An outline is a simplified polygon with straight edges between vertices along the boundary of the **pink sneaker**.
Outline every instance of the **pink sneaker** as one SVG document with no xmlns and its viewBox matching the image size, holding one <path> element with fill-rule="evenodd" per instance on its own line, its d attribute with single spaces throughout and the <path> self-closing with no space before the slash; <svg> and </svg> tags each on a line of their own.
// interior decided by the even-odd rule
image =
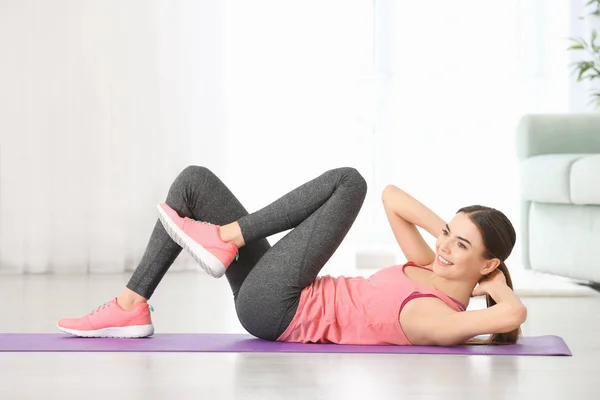
<svg viewBox="0 0 600 400">
<path fill-rule="evenodd" d="M 167 232 L 174 241 L 191 254 L 201 267 L 211 276 L 218 278 L 224 275 L 231 262 L 238 257 L 238 249 L 236 245 L 222 241 L 218 232 L 219 226 L 205 222 L 200 222 L 186 217 L 182 218 L 168 205 L 163 203 L 158 205 L 159 218 Z"/>
<path fill-rule="evenodd" d="M 116 298 L 111 301 L 99 307 L 91 313 L 81 318 L 66 319 L 62 319 L 58 321 L 57 325 L 60 330 L 69 334 L 82 337 L 107 337 L 130 338 L 137 338 L 150 336 L 154 333 L 154 329 L 151 318 L 150 311 L 153 309 L 146 303 L 140 303 L 132 310 L 124 310 L 117 302 Z"/>
</svg>

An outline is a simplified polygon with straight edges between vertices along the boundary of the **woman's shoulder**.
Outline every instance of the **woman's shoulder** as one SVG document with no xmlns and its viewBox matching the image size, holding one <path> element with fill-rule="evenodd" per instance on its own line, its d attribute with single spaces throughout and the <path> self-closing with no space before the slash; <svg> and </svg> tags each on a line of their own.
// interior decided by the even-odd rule
<svg viewBox="0 0 600 400">
<path fill-rule="evenodd" d="M 411 260 L 408 261 L 402 265 L 403 269 L 407 267 L 414 267 L 418 268 L 432 272 L 433 271 L 431 267 L 427 265 L 423 265 L 415 262 Z"/>
</svg>

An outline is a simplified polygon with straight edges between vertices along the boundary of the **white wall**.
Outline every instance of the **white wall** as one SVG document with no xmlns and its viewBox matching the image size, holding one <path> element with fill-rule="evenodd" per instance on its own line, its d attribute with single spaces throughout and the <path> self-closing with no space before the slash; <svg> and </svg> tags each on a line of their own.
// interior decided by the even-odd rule
<svg viewBox="0 0 600 400">
<path fill-rule="evenodd" d="M 154 222 L 154 204 L 164 198 L 169 182 L 185 164 L 204 164 L 218 172 L 250 211 L 260 208 L 292 188 L 330 168 L 345 165 L 357 167 L 369 181 L 368 198 L 355 226 L 326 272 L 343 273 L 354 265 L 356 251 L 388 251 L 401 260 L 381 207 L 380 192 L 387 183 L 397 183 L 449 220 L 458 207 L 477 202 L 501 208 L 518 225 L 518 169 L 514 146 L 515 126 L 520 115 L 530 112 L 564 112 L 572 108 L 572 84 L 567 67 L 566 39 L 572 26 L 570 4 L 562 0 L 459 1 L 401 2 L 390 0 L 343 0 L 284 2 L 275 0 L 175 1 L 6 1 L 0 2 L 0 48 L 5 49 L 0 66 L 0 271 L 113 271 L 136 266 Z"/>
<path fill-rule="evenodd" d="M 369 181 L 368 198 L 344 250 L 348 253 L 386 253 L 400 261 L 401 257 L 381 208 L 380 193 L 389 182 L 404 188 L 449 220 L 461 206 L 478 203 L 497 207 L 508 215 L 519 230 L 518 164 L 515 153 L 515 128 L 521 115 L 533 112 L 567 112 L 570 106 L 567 44 L 569 3 L 561 0 L 493 1 L 478 0 L 413 2 L 386 0 L 344 2 L 340 1 L 289 3 L 264 0 L 250 3 L 229 0 L 226 7 L 226 83 L 231 181 L 253 209 L 325 169 L 340 164 L 357 166 Z M 343 272 L 355 263 L 351 256 L 335 259 L 328 271 Z M 267 172 L 274 183 L 255 189 L 255 174 Z M 518 264 L 518 255 L 510 261 Z"/>
<path fill-rule="evenodd" d="M 257 210 L 297 186 L 331 168 L 342 166 L 355 166 L 371 181 L 373 165 L 373 101 L 375 97 L 373 67 L 373 9 L 371 1 L 315 0 L 289 2 L 269 0 L 246 1 L 242 0 L 226 0 L 225 5 L 225 85 L 227 105 L 228 183 L 249 210 Z M 348 239 L 335 255 L 328 272 L 342 272 L 353 266 L 354 240 L 371 209 L 365 208 L 350 233 Z M 280 239 L 283 234 L 272 237 L 273 242 Z"/>
<path fill-rule="evenodd" d="M 566 54 L 563 49 L 567 23 L 560 16 L 565 7 L 557 1 L 512 1 L 497 2 L 474 0 L 449 2 L 441 1 L 426 2 L 394 3 L 394 14 L 393 101 L 393 119 L 391 131 L 390 178 L 425 202 L 448 221 L 460 207 L 472 204 L 482 204 L 498 208 L 507 214 L 519 232 L 518 164 L 515 153 L 515 129 L 518 119 L 524 114 L 532 112 L 563 112 L 568 110 L 567 82 L 565 74 Z M 519 257 L 513 257 L 510 263 L 519 265 Z M 513 254 L 519 254 L 518 245 Z"/>
<path fill-rule="evenodd" d="M 165 197 L 169 183 L 186 164 L 202 164 L 224 174 L 224 122 L 221 52 L 222 12 L 220 2 L 187 0 L 173 1 L 101 1 L 57 0 L 52 2 L 28 0 L 6 1 L 0 2 L 0 180 L 0 271 L 112 272 L 135 267 L 146 244 L 156 216 L 155 204 Z"/>
</svg>

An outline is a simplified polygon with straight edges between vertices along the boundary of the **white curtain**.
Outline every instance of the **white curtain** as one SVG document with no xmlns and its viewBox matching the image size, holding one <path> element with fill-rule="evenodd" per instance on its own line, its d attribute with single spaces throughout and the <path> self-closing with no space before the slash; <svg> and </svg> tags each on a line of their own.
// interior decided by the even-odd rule
<svg viewBox="0 0 600 400">
<path fill-rule="evenodd" d="M 172 1 L 161 0 L 111 1 L 59 0 L 55 1 L 5 0 L 0 3 L 0 161 L 0 271 L 23 273 L 81 273 L 116 272 L 134 268 L 141 257 L 156 219 L 155 205 L 165 198 L 170 183 L 187 164 L 205 165 L 219 173 L 224 173 L 224 137 L 221 50 L 222 12 L 220 2 Z M 182 257 L 173 269 L 180 269 L 189 264 L 189 259 Z"/>
</svg>

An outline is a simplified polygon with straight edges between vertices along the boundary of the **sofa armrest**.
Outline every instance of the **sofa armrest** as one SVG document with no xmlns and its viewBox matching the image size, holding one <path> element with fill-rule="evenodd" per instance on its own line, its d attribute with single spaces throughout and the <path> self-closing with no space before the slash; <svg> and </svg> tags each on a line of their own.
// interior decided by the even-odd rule
<svg viewBox="0 0 600 400">
<path fill-rule="evenodd" d="M 584 113 L 580 114 L 536 114 L 522 116 L 517 128 L 517 156 L 519 160 L 543 154 L 555 154 L 600 153 L 600 113 Z"/>
</svg>

